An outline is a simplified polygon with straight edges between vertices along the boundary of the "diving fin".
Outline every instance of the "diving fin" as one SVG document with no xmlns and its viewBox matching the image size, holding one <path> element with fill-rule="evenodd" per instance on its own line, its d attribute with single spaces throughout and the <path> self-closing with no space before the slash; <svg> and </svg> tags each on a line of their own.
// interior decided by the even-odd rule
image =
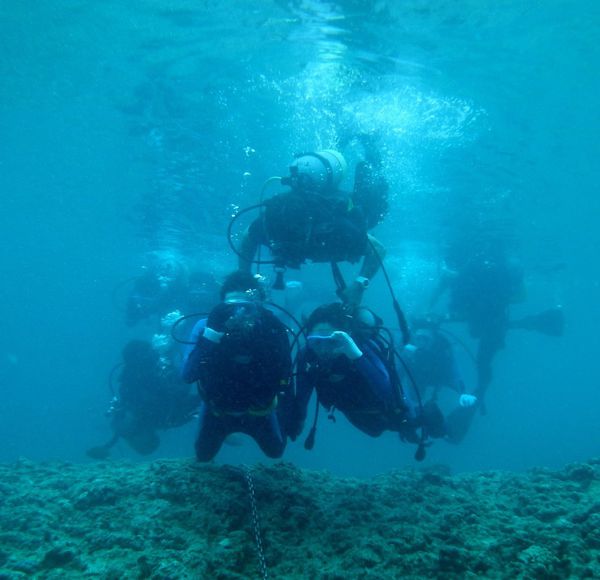
<svg viewBox="0 0 600 580">
<path fill-rule="evenodd" d="M 102 460 L 107 459 L 110 454 L 110 447 L 104 445 L 100 445 L 102 446 L 93 447 L 87 450 L 86 453 L 87 456 L 93 459 Z"/>
<path fill-rule="evenodd" d="M 510 328 L 531 330 L 536 331 L 549 336 L 561 337 L 564 332 L 564 314 L 562 308 L 558 306 L 535 315 L 527 316 L 519 320 L 510 322 Z"/>
<path fill-rule="evenodd" d="M 98 446 L 90 448 L 86 451 L 86 455 L 92 459 L 103 460 L 108 458 L 110 454 L 110 451 L 112 448 L 118 441 L 120 437 L 118 434 L 114 434 L 108 442 L 103 445 Z"/>
<path fill-rule="evenodd" d="M 480 404 L 476 404 L 469 407 L 458 407 L 446 417 L 446 440 L 450 443 L 457 444 L 461 443 L 469 430 L 474 417 Z"/>
</svg>

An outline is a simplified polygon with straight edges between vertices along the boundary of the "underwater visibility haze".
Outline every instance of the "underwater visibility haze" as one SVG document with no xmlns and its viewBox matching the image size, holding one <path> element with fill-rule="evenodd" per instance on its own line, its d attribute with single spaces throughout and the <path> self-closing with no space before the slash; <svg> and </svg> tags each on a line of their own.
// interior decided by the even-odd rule
<svg viewBox="0 0 600 580">
<path fill-rule="evenodd" d="M 595 0 L 5 0 L 0 4 L 0 578 L 600 578 L 600 3 Z M 195 462 L 198 417 L 177 419 L 165 400 L 166 430 L 137 432 L 124 419 L 126 376 L 144 385 L 170 378 L 180 347 L 168 337 L 177 314 L 144 317 L 144 283 L 163 297 L 174 280 L 186 279 L 185 312 L 212 308 L 216 284 L 237 267 L 244 228 L 260 214 L 244 210 L 286 189 L 273 176 L 299 178 L 289 169 L 296 155 L 341 167 L 340 151 L 349 164 L 340 190 L 351 191 L 354 167 L 376 167 L 389 185 L 387 213 L 371 233 L 386 247 L 385 269 L 372 278 L 362 301 L 400 338 L 391 289 L 412 326 L 414 345 L 401 351 L 417 367 L 419 349 L 435 343 L 431 320 L 460 309 L 452 290 L 470 266 L 502 263 L 517 282 L 504 297 L 510 303 L 506 339 L 492 344 L 492 374 L 482 361 L 482 330 L 446 320 L 440 324 L 470 395 L 441 390 L 437 402 L 447 415 L 445 439 L 401 441 L 396 432 L 370 438 L 349 423 L 340 411 L 321 414 L 312 450 L 303 445 L 312 423 L 313 397 L 303 434 L 288 443 L 282 461 L 267 459 L 252 438 L 236 434 L 220 450 L 214 462 Z M 303 313 L 337 298 L 329 264 L 305 264 L 285 272 L 285 280 L 302 282 Z M 499 295 L 504 285 L 491 275 L 467 287 L 462 313 Z M 332 328 L 314 325 L 308 349 L 326 351 Z M 351 338 L 341 346 L 357 367 L 367 359 Z M 440 280 L 451 281 L 449 297 L 432 298 Z M 177 325 L 174 335 L 184 339 L 198 317 Z M 270 297 L 292 303 L 299 284 Z M 279 280 L 270 264 L 260 267 L 269 287 Z M 346 281 L 356 276 L 358 265 L 339 264 Z M 250 306 L 233 303 L 242 328 Z M 216 344 L 227 332 L 209 326 Z M 273 407 L 258 408 L 264 422 Z"/>
<path fill-rule="evenodd" d="M 599 341 L 600 155 L 598 98 L 600 4 L 593 0 L 529 2 L 480 0 L 192 1 L 53 1 L 37 3 L 7 0 L 0 7 L 0 136 L 0 220 L 2 283 L 0 290 L 0 461 L 55 459 L 86 462 L 85 449 L 108 436 L 109 375 L 127 341 L 154 332 L 149 323 L 127 328 L 122 311 L 129 280 L 138 274 L 147 252 L 173 250 L 221 279 L 237 265 L 225 235 L 230 220 L 238 210 L 257 203 L 266 178 L 285 174 L 295 153 L 340 148 L 352 168 L 362 153 L 355 136 L 367 134 L 375 138 L 390 189 L 390 211 L 374 233 L 387 247 L 386 266 L 394 290 L 408 318 L 425 314 L 448 240 L 460 235 L 471 248 L 485 236 L 497 237 L 524 271 L 526 294 L 510 311 L 516 318 L 561 305 L 567 323 L 562 337 L 512 330 L 495 361 L 485 416 L 477 416 L 466 439 L 456 447 L 439 440 L 427 450 L 425 465 L 446 464 L 453 470 L 557 468 L 598 455 L 600 386 Z M 299 467 L 327 469 L 338 475 L 367 476 L 414 464 L 414 449 L 390 434 L 372 440 L 352 427 L 339 415 L 335 424 L 322 415 L 315 450 L 307 452 L 299 441 L 288 446 L 284 458 Z M 193 457 L 194 423 L 164 433 L 156 457 Z M 364 298 L 391 326 L 397 326 L 383 276 L 379 273 Z M 333 282 L 323 266 L 307 265 L 286 275 L 333 297 Z M 221 450 L 217 463 L 265 461 L 255 443 L 246 438 Z M 467 384 L 475 381 L 473 365 L 462 346 L 455 347 Z M 451 328 L 470 350 L 475 344 L 462 325 Z M 121 442 L 113 457 L 138 457 Z"/>
</svg>

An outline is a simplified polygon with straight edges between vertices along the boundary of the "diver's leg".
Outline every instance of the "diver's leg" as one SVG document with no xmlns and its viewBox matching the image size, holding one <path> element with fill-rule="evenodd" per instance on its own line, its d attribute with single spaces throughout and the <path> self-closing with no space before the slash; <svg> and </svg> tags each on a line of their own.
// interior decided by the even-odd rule
<svg viewBox="0 0 600 580">
<path fill-rule="evenodd" d="M 376 274 L 380 268 L 386 253 L 385 246 L 370 234 L 367 234 L 367 242 L 364 251 L 364 258 L 359 273 L 359 278 L 365 278 L 370 281 Z M 349 306 L 357 306 L 361 303 L 365 288 L 363 284 L 355 280 L 343 290 L 338 293 L 343 302 Z"/>
<path fill-rule="evenodd" d="M 259 218 L 250 224 L 250 225 L 243 235 L 238 250 L 238 269 L 250 273 L 256 252 L 264 236 L 262 235 L 263 229 L 262 218 Z"/>
<path fill-rule="evenodd" d="M 220 449 L 226 437 L 230 434 L 229 427 L 227 423 L 227 417 L 218 417 L 209 411 L 205 403 L 202 403 L 199 413 L 199 430 L 195 445 L 196 456 L 198 461 L 205 462 L 212 460 L 216 455 Z"/>
<path fill-rule="evenodd" d="M 276 413 L 273 412 L 266 416 L 262 417 L 246 416 L 244 423 L 244 432 L 253 437 L 265 455 L 271 458 L 279 458 L 283 455 L 286 445 L 286 437 L 284 436 Z"/>
<path fill-rule="evenodd" d="M 367 234 L 368 241 L 365 250 L 365 254 L 359 275 L 366 278 L 371 279 L 376 275 L 386 255 L 386 250 L 383 244 L 373 236 L 371 234 Z"/>
<path fill-rule="evenodd" d="M 422 423 L 426 433 L 429 437 L 436 438 L 443 438 L 447 433 L 447 427 L 445 418 L 437 404 L 431 401 L 426 403 L 423 407 Z"/>
<path fill-rule="evenodd" d="M 492 363 L 495 356 L 504 346 L 504 339 L 506 330 L 496 329 L 491 332 L 487 332 L 481 336 L 479 343 L 476 360 L 477 364 L 477 387 L 475 394 L 478 398 L 481 411 L 485 413 L 485 407 L 484 400 L 487 390 L 493 379 L 493 372 Z"/>
</svg>

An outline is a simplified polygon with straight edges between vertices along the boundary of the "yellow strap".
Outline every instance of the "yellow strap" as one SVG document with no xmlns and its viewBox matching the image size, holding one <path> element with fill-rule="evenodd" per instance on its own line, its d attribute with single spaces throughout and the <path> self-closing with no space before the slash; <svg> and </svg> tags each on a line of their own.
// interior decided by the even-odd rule
<svg viewBox="0 0 600 580">
<path fill-rule="evenodd" d="M 277 407 L 278 403 L 278 398 L 276 394 L 269 406 L 261 409 L 253 408 L 248 409 L 248 414 L 254 416 L 265 416 L 269 414 Z"/>
<path fill-rule="evenodd" d="M 268 415 L 275 410 L 278 405 L 278 399 L 277 394 L 267 407 L 251 407 L 245 411 L 237 412 L 230 412 L 218 409 L 214 405 L 209 407 L 213 415 L 218 417 L 225 416 L 241 416 L 246 415 L 257 416 L 259 417 Z"/>
</svg>

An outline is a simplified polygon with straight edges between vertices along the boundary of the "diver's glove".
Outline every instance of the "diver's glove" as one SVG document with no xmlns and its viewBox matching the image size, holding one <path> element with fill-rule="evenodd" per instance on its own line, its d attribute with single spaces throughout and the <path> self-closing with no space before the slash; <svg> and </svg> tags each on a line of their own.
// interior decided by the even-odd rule
<svg viewBox="0 0 600 580">
<path fill-rule="evenodd" d="M 225 332 L 226 328 L 226 324 L 229 319 L 236 311 L 236 307 L 234 304 L 226 303 L 222 303 L 214 307 L 208 317 L 206 326 L 218 332 Z"/>
<path fill-rule="evenodd" d="M 472 406 L 476 404 L 478 400 L 476 396 L 468 394 L 462 394 L 459 398 L 459 405 L 464 408 L 472 407 Z"/>
<path fill-rule="evenodd" d="M 234 312 L 235 306 L 231 304 L 221 303 L 212 310 L 208 317 L 205 330 L 204 329 L 203 337 L 211 342 L 218 343 L 225 333 L 227 322 Z"/>
<path fill-rule="evenodd" d="M 349 334 L 343 331 L 334 331 L 331 336 L 336 341 L 336 352 L 345 356 L 351 360 L 355 360 L 361 357 L 363 353 Z"/>
</svg>

